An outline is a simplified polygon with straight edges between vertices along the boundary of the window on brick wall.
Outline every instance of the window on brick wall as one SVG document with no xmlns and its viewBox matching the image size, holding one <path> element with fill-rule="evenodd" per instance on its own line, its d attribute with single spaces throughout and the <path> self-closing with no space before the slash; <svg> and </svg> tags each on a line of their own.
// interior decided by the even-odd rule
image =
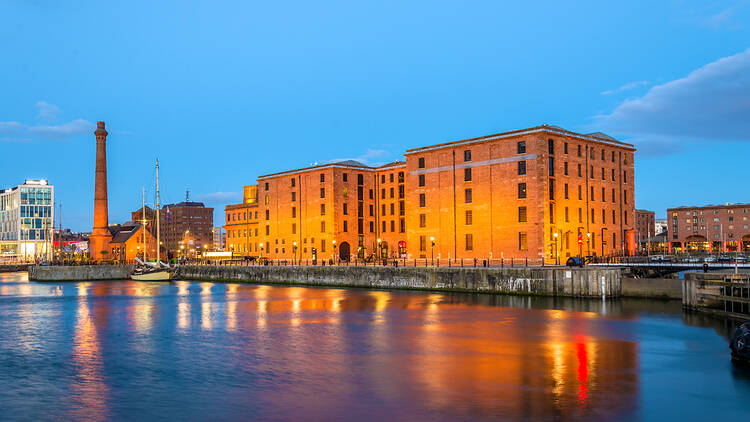
<svg viewBox="0 0 750 422">
<path fill-rule="evenodd" d="M 419 206 L 421 207 L 425 207 L 426 205 L 426 198 L 424 193 L 420 194 L 419 195 Z"/>
<path fill-rule="evenodd" d="M 419 236 L 419 250 L 421 251 L 425 251 L 426 249 L 426 236 Z"/>
<path fill-rule="evenodd" d="M 418 176 L 418 186 L 420 187 L 424 187 L 425 185 L 425 176 L 426 175 L 422 174 Z"/>
<path fill-rule="evenodd" d="M 320 207 L 320 215 L 323 216 L 325 215 L 325 204 L 321 204 Z"/>
<path fill-rule="evenodd" d="M 555 153 L 554 144 L 554 140 L 552 139 L 548 139 L 548 151 L 550 155 L 553 155 Z"/>
<path fill-rule="evenodd" d="M 473 217 L 472 210 L 466 210 L 465 213 L 465 224 L 468 225 L 472 225 L 473 221 Z"/>
<path fill-rule="evenodd" d="M 464 181 L 471 181 L 472 179 L 472 170 L 471 168 L 467 168 L 465 169 L 464 170 Z"/>
<path fill-rule="evenodd" d="M 522 154 L 526 153 L 526 143 L 523 141 L 519 141 L 521 142 L 517 142 L 517 152 L 518 154 Z"/>
<path fill-rule="evenodd" d="M 519 232 L 518 237 L 518 247 L 519 251 L 525 251 L 528 249 L 527 240 L 527 233 L 525 232 Z"/>
<path fill-rule="evenodd" d="M 568 161 L 564 162 L 564 175 L 567 176 L 569 175 L 568 166 L 568 162 L 566 162 Z"/>
<path fill-rule="evenodd" d="M 519 199 L 523 199 L 527 197 L 527 192 L 526 183 L 519 183 L 518 186 L 518 197 Z"/>
<path fill-rule="evenodd" d="M 465 203 L 471 203 L 472 201 L 472 189 L 465 189 Z"/>
<path fill-rule="evenodd" d="M 343 215 L 348 215 L 348 205 L 347 203 L 343 203 Z"/>
<path fill-rule="evenodd" d="M 426 227 L 426 215 L 424 214 L 419 214 L 419 227 L 422 228 Z"/>
<path fill-rule="evenodd" d="M 343 232 L 348 232 L 348 221 L 344 220 L 346 221 L 343 221 Z"/>
<path fill-rule="evenodd" d="M 565 222 L 568 223 L 569 221 L 569 211 L 568 207 L 565 207 L 564 210 L 564 214 Z"/>
<path fill-rule="evenodd" d="M 320 175 L 320 182 L 323 183 L 325 182 L 325 175 L 326 174 L 322 173 Z"/>
<path fill-rule="evenodd" d="M 527 222 L 527 208 L 525 207 L 518 207 L 518 222 Z"/>
<path fill-rule="evenodd" d="M 553 179 L 549 179 L 549 200 L 555 200 L 555 180 Z"/>
<path fill-rule="evenodd" d="M 464 161 L 467 162 L 472 161 L 472 159 L 471 150 L 465 150 L 464 153 Z"/>
<path fill-rule="evenodd" d="M 418 168 L 425 168 L 425 159 L 423 157 L 419 157 L 421 158 L 418 158 Z"/>
<path fill-rule="evenodd" d="M 296 218 L 296 207 L 292 207 L 291 210 L 292 218 Z"/>
<path fill-rule="evenodd" d="M 564 142 L 564 154 L 568 154 L 568 143 L 566 142 Z"/>
<path fill-rule="evenodd" d="M 382 221 L 382 226 L 381 233 L 386 233 L 387 223 L 386 221 Z"/>
<path fill-rule="evenodd" d="M 466 234 L 465 235 L 465 250 L 468 251 L 472 251 L 473 249 L 473 234 L 468 233 Z"/>
<path fill-rule="evenodd" d="M 566 182 L 564 185 L 564 197 L 565 199 L 569 199 L 569 190 L 568 185 Z"/>
<path fill-rule="evenodd" d="M 320 198 L 325 198 L 325 188 L 320 188 Z"/>
<path fill-rule="evenodd" d="M 555 175 L 554 162 L 554 158 L 552 157 L 548 157 L 548 166 L 549 176 L 553 176 Z"/>
<path fill-rule="evenodd" d="M 525 175 L 526 173 L 526 161 L 519 161 L 517 165 L 518 166 L 517 173 L 519 175 Z"/>
<path fill-rule="evenodd" d="M 582 214 L 582 208 L 579 207 L 578 210 L 578 221 L 579 223 L 583 223 Z"/>
<path fill-rule="evenodd" d="M 296 192 L 291 192 L 291 200 L 292 202 L 296 201 Z"/>
<path fill-rule="evenodd" d="M 401 233 L 405 233 L 405 220 L 404 218 L 400 218 L 399 221 L 399 232 Z"/>
</svg>

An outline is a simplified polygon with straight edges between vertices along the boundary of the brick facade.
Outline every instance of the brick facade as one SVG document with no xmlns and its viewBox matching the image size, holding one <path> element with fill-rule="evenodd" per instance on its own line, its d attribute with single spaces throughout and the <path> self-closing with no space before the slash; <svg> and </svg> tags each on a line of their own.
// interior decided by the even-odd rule
<svg viewBox="0 0 750 422">
<path fill-rule="evenodd" d="M 564 261 L 568 256 L 631 253 L 635 252 L 634 165 L 634 147 L 599 133 L 582 135 L 552 126 L 544 126 L 408 150 L 404 153 L 406 160 L 379 167 L 371 167 L 352 161 L 316 166 L 258 177 L 258 243 L 265 243 L 264 256 L 274 259 L 311 259 L 314 247 L 318 259 L 334 257 L 334 240 L 338 256 L 365 259 L 379 256 L 415 258 L 456 259 L 543 259 L 547 262 Z M 227 215 L 234 211 L 233 205 L 226 208 Z M 577 246 L 579 233 L 583 244 Z"/>
<path fill-rule="evenodd" d="M 735 252 L 740 245 L 743 252 L 750 251 L 750 204 L 727 204 L 725 205 L 715 205 L 671 208 L 667 210 L 667 241 L 670 252 L 700 251 L 719 252 Z"/>
</svg>

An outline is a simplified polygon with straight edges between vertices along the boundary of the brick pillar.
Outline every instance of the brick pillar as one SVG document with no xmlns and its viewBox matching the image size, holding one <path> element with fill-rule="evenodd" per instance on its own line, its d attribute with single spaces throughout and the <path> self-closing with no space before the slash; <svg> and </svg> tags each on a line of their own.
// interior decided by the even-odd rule
<svg viewBox="0 0 750 422">
<path fill-rule="evenodd" d="M 106 138 L 108 134 L 105 129 L 105 122 L 98 122 L 96 131 L 94 133 L 96 137 L 96 159 L 95 182 L 94 215 L 94 221 L 92 233 L 90 237 L 90 254 L 93 259 L 99 261 L 103 260 L 109 256 L 102 251 L 108 251 L 111 238 L 108 228 L 108 206 L 107 183 L 106 144 Z"/>
</svg>

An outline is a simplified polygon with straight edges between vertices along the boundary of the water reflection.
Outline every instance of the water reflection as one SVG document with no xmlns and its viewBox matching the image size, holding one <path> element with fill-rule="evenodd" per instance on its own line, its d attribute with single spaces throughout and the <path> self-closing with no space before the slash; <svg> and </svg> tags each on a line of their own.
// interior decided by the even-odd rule
<svg viewBox="0 0 750 422">
<path fill-rule="evenodd" d="M 103 374 L 101 348 L 97 326 L 102 326 L 106 324 L 108 310 L 102 306 L 102 301 L 93 314 L 85 294 L 79 298 L 76 316 L 76 321 L 72 355 L 73 365 L 76 371 L 72 378 L 72 399 L 74 404 L 70 410 L 70 417 L 76 420 L 90 420 L 94 421 L 107 419 L 108 411 L 108 388 L 105 382 Z"/>
<path fill-rule="evenodd" d="M 731 327 L 683 316 L 679 304 L 623 301 L 607 303 L 603 313 L 601 301 L 473 295 L 180 282 L 172 284 L 121 282 L 38 284 L 7 276 L 0 278 L 0 356 L 12 350 L 25 354 L 42 353 L 58 356 L 64 371 L 39 382 L 66 385 L 39 406 L 49 413 L 26 412 L 29 420 L 67 410 L 69 419 L 128 419 L 137 414 L 146 419 L 241 419 L 249 417 L 294 420 L 445 420 L 637 420 L 647 411 L 649 397 L 641 392 L 644 381 L 643 355 L 656 362 L 648 350 L 670 350 L 675 359 L 688 359 L 689 351 L 683 338 L 696 335 L 686 323 L 712 327 L 715 331 L 700 329 L 706 349 L 726 351 L 721 336 Z M 728 399 L 750 392 L 749 381 L 729 371 L 715 372 L 713 388 Z M 71 329 L 72 342 L 44 342 L 43 337 L 54 318 L 63 321 L 60 330 Z M 18 383 L 19 371 L 0 371 L 0 382 Z M 657 367 L 696 367 L 696 362 L 666 364 L 663 355 Z M 0 397 L 0 408 L 21 406 Z M 9 314 L 17 318 L 14 325 L 2 324 Z M 54 371 L 39 362 L 41 374 Z M 19 341 L 37 348 L 19 349 Z"/>
</svg>

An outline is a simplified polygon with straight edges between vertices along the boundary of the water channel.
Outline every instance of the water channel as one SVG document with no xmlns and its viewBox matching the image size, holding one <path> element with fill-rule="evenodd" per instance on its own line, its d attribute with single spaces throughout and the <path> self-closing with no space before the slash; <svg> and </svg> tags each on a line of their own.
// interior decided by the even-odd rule
<svg viewBox="0 0 750 422">
<path fill-rule="evenodd" d="M 750 370 L 730 363 L 727 339 L 735 323 L 707 316 L 683 314 L 679 301 L 618 300 L 610 301 L 511 296 L 209 283 L 180 281 L 170 284 L 128 282 L 30 283 L 24 272 L 0 275 L 0 420 L 339 420 L 377 421 L 388 420 L 589 420 L 593 421 L 746 420 L 750 415 Z"/>
</svg>

